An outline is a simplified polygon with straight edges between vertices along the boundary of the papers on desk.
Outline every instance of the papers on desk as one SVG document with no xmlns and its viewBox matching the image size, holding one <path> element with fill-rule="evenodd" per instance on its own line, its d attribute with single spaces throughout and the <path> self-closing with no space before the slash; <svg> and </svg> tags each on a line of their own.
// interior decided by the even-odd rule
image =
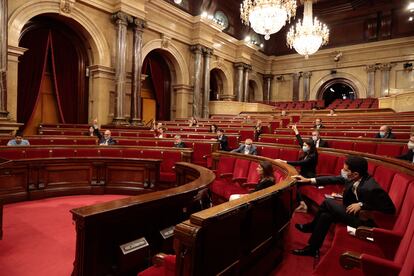
<svg viewBox="0 0 414 276">
<path fill-rule="evenodd" d="M 353 236 L 357 235 L 356 234 L 356 228 L 350 227 L 352 226 L 347 226 L 347 233 Z M 367 240 L 373 242 L 374 240 L 373 238 L 369 237 L 368 236 Z"/>
</svg>

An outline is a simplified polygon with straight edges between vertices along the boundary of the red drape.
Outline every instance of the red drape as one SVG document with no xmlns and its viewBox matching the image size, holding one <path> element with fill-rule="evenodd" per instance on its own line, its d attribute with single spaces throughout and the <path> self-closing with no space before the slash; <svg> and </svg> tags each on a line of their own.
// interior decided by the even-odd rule
<svg viewBox="0 0 414 276">
<path fill-rule="evenodd" d="M 87 122 L 87 97 L 84 84 L 85 82 L 85 64 L 81 62 L 80 55 L 76 48 L 65 34 L 52 30 L 52 37 L 51 50 L 52 63 L 54 66 L 54 74 L 57 86 L 56 89 L 58 102 L 62 112 L 65 123 L 72 123 Z"/>
<path fill-rule="evenodd" d="M 157 106 L 157 120 L 170 120 L 170 105 L 169 107 L 170 100 L 170 84 L 168 67 L 159 55 L 151 55 L 148 61 L 152 83 L 155 91 L 155 95 Z"/>
<path fill-rule="evenodd" d="M 47 29 L 37 29 L 29 32 L 25 34 L 20 42 L 20 46 L 29 49 L 19 59 L 20 63 L 18 69 L 18 76 L 19 80 L 18 90 L 17 113 L 17 121 L 23 123 L 27 123 L 29 120 L 32 114 L 39 95 L 42 77 L 46 69 L 49 33 Z M 32 42 L 36 40 L 36 44 Z"/>
<path fill-rule="evenodd" d="M 44 27 L 45 28 L 34 29 L 25 33 L 20 42 L 20 46 L 28 48 L 24 55 L 20 58 L 19 73 L 18 98 L 18 122 L 26 123 L 30 121 L 39 93 L 42 79 L 48 62 L 49 62 L 53 85 L 59 111 L 59 121 L 63 123 L 83 123 L 87 122 L 88 95 L 85 86 L 85 63 L 78 48 L 66 34 L 55 29 Z"/>
</svg>

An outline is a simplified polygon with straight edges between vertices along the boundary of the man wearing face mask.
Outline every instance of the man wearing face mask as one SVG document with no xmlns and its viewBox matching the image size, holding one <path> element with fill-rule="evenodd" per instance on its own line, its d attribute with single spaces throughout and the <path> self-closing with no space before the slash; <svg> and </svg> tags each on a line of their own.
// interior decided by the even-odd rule
<svg viewBox="0 0 414 276">
<path fill-rule="evenodd" d="M 328 144 L 328 142 L 324 140 L 320 137 L 320 133 L 319 130 L 313 130 L 311 139 L 314 141 L 316 148 L 323 147 L 329 147 Z M 300 145 L 303 145 L 303 140 L 298 130 L 296 125 L 293 125 L 292 128 L 295 133 L 295 135 Z"/>
<path fill-rule="evenodd" d="M 396 138 L 392 132 L 391 128 L 388 126 L 384 125 L 380 127 L 379 131 L 374 138 L 394 139 Z"/>
<path fill-rule="evenodd" d="M 413 132 L 410 136 L 409 142 L 407 144 L 408 151 L 405 154 L 395 157 L 402 160 L 406 160 L 410 162 L 414 163 L 414 134 Z"/>
<path fill-rule="evenodd" d="M 312 183 L 318 186 L 328 184 L 344 184 L 344 190 L 342 204 L 332 199 L 327 199 L 321 204 L 317 213 L 312 222 L 305 224 L 296 224 L 295 227 L 300 231 L 306 233 L 312 233 L 307 246 L 301 249 L 292 250 L 292 254 L 304 256 L 319 256 L 319 249 L 322 245 L 332 223 L 342 223 L 350 226 L 356 228 L 360 226 L 376 226 L 372 220 L 366 221 L 359 218 L 359 211 L 364 210 L 378 211 L 388 214 L 395 214 L 395 207 L 389 196 L 368 173 L 368 163 L 366 159 L 356 156 L 350 156 L 345 160 L 343 169 L 341 171 L 341 176 L 334 177 L 330 176 L 313 178 L 306 178 L 302 176 L 294 176 L 299 183 Z"/>
<path fill-rule="evenodd" d="M 239 148 L 232 150 L 232 152 L 247 154 L 252 155 L 257 155 L 257 151 L 256 146 L 253 145 L 252 143 L 253 143 L 252 139 L 249 139 L 249 138 L 245 140 L 245 143 L 240 145 Z"/>
</svg>

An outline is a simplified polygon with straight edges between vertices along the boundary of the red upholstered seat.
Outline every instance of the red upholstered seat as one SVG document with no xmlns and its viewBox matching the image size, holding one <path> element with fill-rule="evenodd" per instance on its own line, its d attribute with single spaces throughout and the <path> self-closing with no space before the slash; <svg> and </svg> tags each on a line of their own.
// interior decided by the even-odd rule
<svg viewBox="0 0 414 276">
<path fill-rule="evenodd" d="M 374 178 L 380 185 L 384 190 L 388 191 L 394 176 L 396 172 L 391 168 L 381 165 L 379 165 L 375 170 L 374 174 L 373 175 Z"/>
<path fill-rule="evenodd" d="M 277 142 L 277 138 L 271 137 L 264 137 L 260 136 L 259 138 L 259 142 L 266 143 L 275 143 Z"/>
<path fill-rule="evenodd" d="M 234 166 L 236 159 L 237 158 L 231 157 L 220 157 L 219 161 L 217 165 L 216 173 L 218 177 L 219 177 L 224 174 L 231 174 L 233 171 Z"/>
<path fill-rule="evenodd" d="M 172 147 L 174 146 L 174 142 L 172 141 L 163 141 L 161 140 L 157 142 L 157 145 L 160 147 Z M 188 145 L 187 147 L 189 147 Z"/>
<path fill-rule="evenodd" d="M 85 148 L 81 148 L 76 150 L 76 156 L 79 157 L 100 157 L 100 149 L 93 149 Z"/>
<path fill-rule="evenodd" d="M 245 181 L 247 178 L 248 173 L 249 171 L 249 167 L 251 162 L 250 160 L 240 159 L 236 159 L 233 171 L 233 180 L 241 180 Z"/>
<path fill-rule="evenodd" d="M 290 161 L 294 161 L 298 159 L 299 150 L 293 149 L 281 148 L 280 150 L 279 157 L 280 159 Z"/>
<path fill-rule="evenodd" d="M 318 176 L 323 175 L 338 175 L 338 173 L 336 170 L 337 156 L 329 154 L 319 153 L 318 157 L 317 174 Z"/>
<path fill-rule="evenodd" d="M 394 144 L 389 144 L 383 143 L 377 145 L 376 154 L 382 156 L 387 156 L 392 157 L 400 155 L 402 150 L 402 145 Z"/>
<path fill-rule="evenodd" d="M 122 156 L 126 158 L 141 158 L 142 156 L 141 151 L 136 149 L 123 149 L 122 152 Z"/>
<path fill-rule="evenodd" d="M 50 155 L 50 157 L 58 158 L 61 157 L 75 157 L 76 155 L 76 151 L 77 150 L 73 149 L 58 148 L 56 149 L 51 150 Z"/>
<path fill-rule="evenodd" d="M 258 153 L 259 155 L 270 158 L 275 159 L 279 158 L 280 149 L 279 148 L 275 148 L 265 147 L 259 146 L 258 148 L 257 146 Z"/>
<path fill-rule="evenodd" d="M 0 158 L 6 159 L 13 160 L 19 159 L 26 158 L 26 148 L 5 148 L 0 151 Z"/>
<path fill-rule="evenodd" d="M 138 143 L 139 146 L 148 146 L 152 147 L 157 146 L 157 142 L 159 141 L 156 140 L 139 140 Z"/>
<path fill-rule="evenodd" d="M 122 150 L 115 148 L 106 147 L 101 149 L 100 150 L 100 155 L 103 157 L 122 157 Z"/>
<path fill-rule="evenodd" d="M 347 150 L 354 150 L 354 142 L 348 141 L 342 141 L 332 140 L 328 142 L 331 148 Z"/>
<path fill-rule="evenodd" d="M 245 139 L 249 138 L 253 140 L 254 140 L 255 137 L 253 128 L 251 129 L 242 129 L 239 131 L 240 137 L 240 141 L 244 141 Z"/>
<path fill-rule="evenodd" d="M 123 146 L 136 146 L 138 145 L 137 140 L 133 139 L 118 139 L 117 142 L 118 145 Z"/>
<path fill-rule="evenodd" d="M 278 143 L 280 144 L 284 144 L 291 145 L 296 144 L 296 139 L 292 138 L 278 138 Z"/>
<path fill-rule="evenodd" d="M 160 265 L 158 266 L 155 265 L 143 271 L 138 273 L 137 276 L 173 276 L 175 275 L 176 265 L 176 256 L 174 255 L 167 255 L 163 258 L 164 262 Z"/>
<path fill-rule="evenodd" d="M 359 143 L 355 143 L 355 145 L 354 150 L 356 151 L 368 153 L 372 153 L 375 154 L 377 145 L 376 143 L 362 142 L 357 142 Z"/>
<path fill-rule="evenodd" d="M 189 144 L 186 144 L 187 147 L 190 147 L 190 145 L 193 149 L 193 163 L 194 163 L 198 165 L 205 166 L 207 165 L 207 158 L 206 160 L 205 156 L 210 156 L 212 152 L 212 144 L 208 143 L 193 143 Z"/>
<path fill-rule="evenodd" d="M 33 149 L 30 148 L 26 149 L 26 158 L 49 158 L 49 149 L 45 148 L 41 148 Z"/>
</svg>

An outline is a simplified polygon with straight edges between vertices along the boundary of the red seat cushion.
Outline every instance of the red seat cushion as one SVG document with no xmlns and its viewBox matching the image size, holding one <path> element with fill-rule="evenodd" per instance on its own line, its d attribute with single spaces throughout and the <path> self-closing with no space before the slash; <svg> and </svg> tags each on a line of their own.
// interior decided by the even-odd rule
<svg viewBox="0 0 414 276">
<path fill-rule="evenodd" d="M 236 159 L 235 164 L 233 170 L 233 179 L 246 179 L 247 177 L 248 171 L 249 173 L 250 160 L 242 159 Z"/>
<path fill-rule="evenodd" d="M 377 145 L 376 154 L 381 156 L 385 156 L 394 157 L 400 155 L 402 150 L 402 145 L 394 144 L 389 144 L 383 143 Z"/>
<path fill-rule="evenodd" d="M 318 177 L 320 175 L 338 175 L 338 173 L 336 170 L 337 156 L 329 154 L 321 153 L 319 153 L 318 158 L 317 173 Z"/>
<path fill-rule="evenodd" d="M 378 183 L 385 191 L 388 191 L 396 171 L 391 168 L 381 165 L 379 165 L 375 170 L 374 174 L 373 175 L 374 178 Z"/>
<path fill-rule="evenodd" d="M 281 148 L 280 151 L 279 158 L 283 160 L 292 161 L 296 161 L 298 158 L 299 151 L 295 149 L 291 149 Z"/>
<path fill-rule="evenodd" d="M 363 142 L 356 142 L 355 145 L 354 150 L 356 151 L 368 153 L 371 153 L 375 154 L 376 150 L 377 144 L 373 143 Z"/>
</svg>

